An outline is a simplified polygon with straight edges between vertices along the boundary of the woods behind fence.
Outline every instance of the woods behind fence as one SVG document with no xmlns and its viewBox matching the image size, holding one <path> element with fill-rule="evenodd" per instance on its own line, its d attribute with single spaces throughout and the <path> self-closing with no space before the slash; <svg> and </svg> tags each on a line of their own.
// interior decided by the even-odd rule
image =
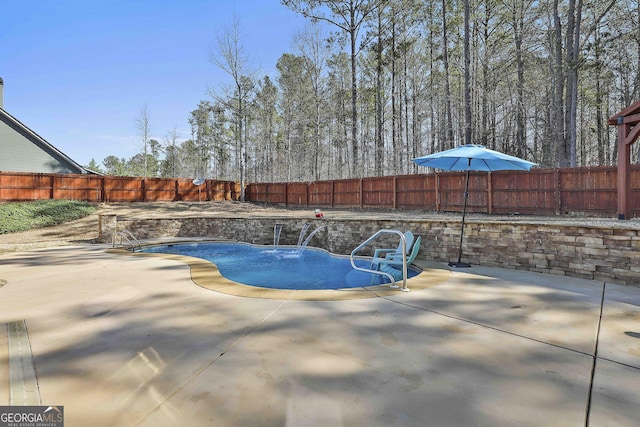
<svg viewBox="0 0 640 427">
<path fill-rule="evenodd" d="M 615 218 L 617 206 L 617 167 L 601 167 L 549 169 L 533 169 L 528 172 L 501 171 L 495 172 L 471 172 L 467 211 L 496 214 L 561 215 L 584 215 Z M 246 201 L 294 207 L 367 209 L 391 209 L 437 211 L 461 211 L 464 200 L 465 173 L 461 172 L 438 173 L 296 183 L 249 183 L 246 188 Z M 0 201 L 51 199 L 67 199 L 97 202 L 206 201 L 240 200 L 240 184 L 230 181 L 207 180 L 201 185 L 196 185 L 190 179 L 125 177 L 86 175 L 0 173 Z M 640 217 L 640 165 L 632 165 L 631 170 L 631 217 Z"/>
</svg>

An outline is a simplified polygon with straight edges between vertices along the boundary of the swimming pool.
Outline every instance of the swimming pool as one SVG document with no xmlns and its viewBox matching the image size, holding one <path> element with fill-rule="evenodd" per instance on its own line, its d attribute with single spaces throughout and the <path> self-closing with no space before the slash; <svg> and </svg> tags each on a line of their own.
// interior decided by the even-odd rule
<svg viewBox="0 0 640 427">
<path fill-rule="evenodd" d="M 384 276 L 353 270 L 348 257 L 335 255 L 321 249 L 307 247 L 303 251 L 296 247 L 282 246 L 259 246 L 246 243 L 200 242 L 198 243 L 171 244 L 143 247 L 141 252 L 184 255 L 204 259 L 215 264 L 222 275 L 229 280 L 247 285 L 275 289 L 306 290 L 321 290 L 353 288 L 380 285 L 389 282 Z M 369 259 L 355 259 L 357 266 L 366 268 L 371 264 Z M 419 274 L 419 270 L 409 267 L 407 274 L 409 278 Z"/>
</svg>

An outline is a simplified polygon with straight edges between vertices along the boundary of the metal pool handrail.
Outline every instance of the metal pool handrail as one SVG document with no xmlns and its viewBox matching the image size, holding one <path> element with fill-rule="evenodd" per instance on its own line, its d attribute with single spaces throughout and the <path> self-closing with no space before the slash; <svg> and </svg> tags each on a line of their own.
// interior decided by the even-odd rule
<svg viewBox="0 0 640 427">
<path fill-rule="evenodd" d="M 403 267 L 402 271 L 403 275 L 403 284 L 401 290 L 406 292 L 410 291 L 407 287 L 407 268 L 406 245 L 406 239 L 404 233 L 398 230 L 386 229 L 381 229 L 362 243 L 351 252 L 350 259 L 351 264 L 354 269 L 357 270 L 385 276 L 391 279 L 391 283 L 390 287 L 395 288 L 399 286 L 395 285 L 396 279 L 390 274 L 382 271 L 364 268 L 356 266 L 354 260 L 355 254 L 371 242 L 376 239 L 379 235 L 387 233 L 388 234 L 396 234 L 400 236 L 402 245 L 402 263 Z"/>
<path fill-rule="evenodd" d="M 116 243 L 118 236 L 120 239 L 120 243 L 122 246 L 124 238 L 128 242 L 132 250 L 135 251 L 136 246 L 141 249 L 141 244 L 135 236 L 128 230 L 120 230 L 114 232 L 112 238 L 112 247 L 116 247 Z"/>
</svg>

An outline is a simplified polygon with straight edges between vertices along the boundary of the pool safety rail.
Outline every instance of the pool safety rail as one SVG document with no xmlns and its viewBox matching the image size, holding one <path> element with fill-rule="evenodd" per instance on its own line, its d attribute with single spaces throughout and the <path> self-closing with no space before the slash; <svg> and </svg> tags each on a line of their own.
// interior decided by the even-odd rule
<svg viewBox="0 0 640 427">
<path fill-rule="evenodd" d="M 354 249 L 351 253 L 350 260 L 352 267 L 356 270 L 384 276 L 390 279 L 391 284 L 389 286 L 392 288 L 399 288 L 403 291 L 406 292 L 410 291 L 407 285 L 407 242 L 404 233 L 398 230 L 388 229 L 381 229 Z M 375 240 L 382 234 L 396 234 L 400 236 L 402 249 L 402 287 L 400 288 L 396 283 L 396 279 L 390 274 L 386 272 L 378 270 L 364 268 L 356 266 L 354 258 L 358 252 Z"/>
<path fill-rule="evenodd" d="M 138 239 L 128 230 L 115 230 L 112 236 L 112 247 L 115 248 L 117 244 L 122 245 L 126 242 L 133 252 L 136 248 L 140 249 L 142 246 Z"/>
</svg>

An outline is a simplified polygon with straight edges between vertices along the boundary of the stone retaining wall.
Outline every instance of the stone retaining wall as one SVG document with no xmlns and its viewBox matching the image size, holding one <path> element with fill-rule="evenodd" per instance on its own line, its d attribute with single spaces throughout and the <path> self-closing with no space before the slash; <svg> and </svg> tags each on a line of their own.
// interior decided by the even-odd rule
<svg viewBox="0 0 640 427">
<path fill-rule="evenodd" d="M 462 260 L 472 264 L 530 271 L 590 279 L 640 287 L 640 238 L 638 230 L 617 227 L 511 223 L 487 220 L 466 222 Z M 181 218 L 129 218 L 103 214 L 100 218 L 100 240 L 109 243 L 114 230 L 128 230 L 139 239 L 153 239 L 173 237 L 193 238 L 198 237 L 229 239 L 257 244 L 273 244 L 274 224 L 283 223 L 280 245 L 297 245 L 301 228 L 309 220 L 286 218 L 185 217 Z M 339 220 L 320 220 L 313 223 L 307 235 L 321 225 L 327 226 L 318 230 L 309 244 L 339 254 L 348 254 L 361 243 L 380 229 L 410 230 L 422 237 L 422 246 L 418 258 L 445 263 L 457 259 L 461 223 L 429 220 L 369 220 L 344 219 Z M 396 247 L 398 239 L 394 235 L 385 235 L 377 247 Z"/>
</svg>

